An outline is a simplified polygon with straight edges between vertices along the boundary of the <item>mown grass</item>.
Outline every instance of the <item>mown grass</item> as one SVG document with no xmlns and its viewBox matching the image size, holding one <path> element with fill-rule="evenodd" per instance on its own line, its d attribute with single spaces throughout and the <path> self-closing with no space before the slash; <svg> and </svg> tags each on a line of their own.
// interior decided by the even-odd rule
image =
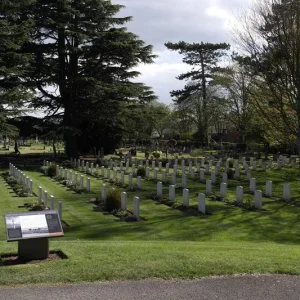
<svg viewBox="0 0 300 300">
<path fill-rule="evenodd" d="M 32 264 L 0 267 L 0 285 L 72 283 L 88 281 L 129 280 L 139 280 L 149 278 L 160 278 L 164 279 L 183 278 L 189 279 L 215 275 L 253 273 L 269 273 L 300 274 L 299 250 L 297 246 L 285 246 L 272 243 L 260 243 L 198 242 L 135 241 L 92 241 L 88 240 L 74 241 L 52 240 L 51 249 L 58 249 L 68 254 L 68 259 L 52 261 L 39 264 Z M 14 250 L 12 244 L 1 243 L 1 250 L 7 253 Z"/>
<path fill-rule="evenodd" d="M 263 198 L 263 211 L 250 211 L 218 201 L 207 198 L 207 215 L 198 214 L 192 215 L 149 199 L 149 195 L 156 191 L 156 182 L 143 180 L 143 191 L 128 192 L 128 207 L 131 211 L 133 195 L 141 196 L 141 216 L 146 220 L 139 222 L 124 222 L 110 214 L 98 210 L 98 208 L 88 202 L 91 197 L 99 196 L 103 180 L 92 178 L 91 183 L 92 193 L 78 195 L 51 179 L 37 172 L 25 172 L 35 182 L 34 191 L 40 185 L 57 199 L 63 201 L 63 219 L 69 226 L 65 231 L 65 237 L 51 240 L 51 249 L 63 251 L 70 259 L 46 262 L 40 264 L 9 266 L 0 266 L 0 284 L 57 283 L 105 280 L 116 280 L 154 278 L 195 278 L 204 276 L 243 273 L 277 273 L 300 274 L 300 264 L 298 246 L 300 239 L 299 235 L 300 225 L 300 207 L 281 201 L 283 182 L 292 182 L 292 195 L 297 204 L 300 195 L 298 169 L 284 169 L 280 171 L 274 170 L 252 172 L 253 177 L 257 178 L 257 187 L 264 190 L 265 180 L 274 180 L 274 198 Z M 21 206 L 29 198 L 17 198 L 1 179 L 0 182 L 0 208 L 3 213 L 24 210 Z M 0 254 L 16 253 L 17 243 L 6 243 L 4 223 L 0 223 Z M 190 206 L 197 207 L 197 194 L 205 190 L 204 184 L 189 180 L 188 185 L 190 192 Z M 230 180 L 228 198 L 234 200 L 235 185 L 249 186 L 249 182 Z M 176 203 L 182 202 L 182 189 L 177 189 Z M 168 185 L 164 185 L 164 195 L 168 194 Z M 215 186 L 212 191 L 217 195 L 219 187 Z M 247 197 L 254 198 L 249 193 Z"/>
</svg>

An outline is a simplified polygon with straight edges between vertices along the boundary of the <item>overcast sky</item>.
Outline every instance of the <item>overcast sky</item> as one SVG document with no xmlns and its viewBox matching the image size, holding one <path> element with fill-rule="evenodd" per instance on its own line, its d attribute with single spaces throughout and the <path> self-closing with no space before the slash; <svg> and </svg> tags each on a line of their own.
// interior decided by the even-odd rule
<svg viewBox="0 0 300 300">
<path fill-rule="evenodd" d="M 172 103 L 169 91 L 183 88 L 185 82 L 181 82 L 174 77 L 190 69 L 189 67 L 181 62 L 182 56 L 174 52 L 167 49 L 164 45 L 165 42 L 176 42 L 180 41 L 193 42 L 209 42 L 216 43 L 221 42 L 232 43 L 230 29 L 236 16 L 248 7 L 252 0 L 112 0 L 112 4 L 121 4 L 126 7 L 121 11 L 121 16 L 132 16 L 133 20 L 127 24 L 129 30 L 137 35 L 148 44 L 152 44 L 154 48 L 154 53 L 159 56 L 152 65 L 142 65 L 137 69 L 143 74 L 137 79 L 152 87 L 154 91 L 159 97 L 159 101 L 168 104 Z"/>
</svg>

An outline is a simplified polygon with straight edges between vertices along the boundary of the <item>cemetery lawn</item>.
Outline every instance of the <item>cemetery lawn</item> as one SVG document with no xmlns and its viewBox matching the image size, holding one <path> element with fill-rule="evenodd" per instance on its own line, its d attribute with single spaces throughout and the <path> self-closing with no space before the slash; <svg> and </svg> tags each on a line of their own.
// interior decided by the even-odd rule
<svg viewBox="0 0 300 300">
<path fill-rule="evenodd" d="M 34 191 L 37 195 L 37 187 L 41 186 L 57 199 L 63 201 L 63 220 L 70 226 L 65 229 L 65 237 L 50 240 L 50 250 L 62 251 L 68 258 L 39 263 L 7 266 L 0 263 L 0 285 L 77 283 L 81 282 L 119 280 L 139 280 L 149 278 L 160 278 L 164 279 L 181 278 L 191 279 L 205 276 L 233 274 L 274 273 L 300 275 L 299 243 L 300 239 L 300 206 L 280 202 L 281 184 L 287 181 L 292 183 L 292 197 L 298 202 L 300 193 L 299 189 L 298 170 L 286 170 L 280 171 L 256 172 L 257 186 L 261 188 L 266 180 L 273 179 L 275 198 L 263 198 L 263 211 L 249 211 L 207 198 L 207 215 L 190 215 L 183 211 L 177 210 L 149 199 L 149 195 L 156 190 L 156 184 L 151 181 L 143 181 L 143 191 L 137 193 L 141 200 L 141 216 L 145 219 L 140 222 L 124 222 L 110 214 L 99 211 L 96 207 L 89 203 L 89 199 L 99 195 L 101 186 L 103 182 L 99 179 L 92 178 L 91 183 L 92 194 L 76 194 L 53 180 L 36 172 L 25 172 L 34 182 Z M 37 197 L 25 198 L 18 198 L 0 177 L 0 212 L 4 213 L 26 211 L 21 206 L 26 202 L 34 201 Z M 0 222 L 0 257 L 17 253 L 17 243 L 7 243 L 4 222 Z M 204 185 L 192 181 L 189 185 L 190 193 L 190 205 L 195 207 L 197 203 L 197 193 L 204 190 Z M 132 211 L 132 199 L 137 192 L 128 192 L 128 208 Z M 229 186 L 241 185 L 248 186 L 248 183 L 238 182 L 231 180 Z M 177 202 L 181 202 L 181 190 L 176 190 Z M 233 189 L 228 194 L 228 198 L 233 197 Z M 167 185 L 163 192 L 167 195 Z"/>
</svg>

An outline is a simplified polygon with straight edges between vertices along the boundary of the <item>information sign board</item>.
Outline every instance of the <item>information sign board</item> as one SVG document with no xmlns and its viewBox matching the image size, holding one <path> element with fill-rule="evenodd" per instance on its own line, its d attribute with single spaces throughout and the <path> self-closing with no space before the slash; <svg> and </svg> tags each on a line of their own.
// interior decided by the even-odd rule
<svg viewBox="0 0 300 300">
<path fill-rule="evenodd" d="M 5 219 L 7 235 L 7 241 L 16 241 L 25 239 L 29 239 L 51 237 L 56 237 L 64 235 L 59 217 L 57 211 L 51 210 L 46 210 L 44 211 L 37 211 L 18 213 L 13 213 L 5 214 Z"/>
</svg>

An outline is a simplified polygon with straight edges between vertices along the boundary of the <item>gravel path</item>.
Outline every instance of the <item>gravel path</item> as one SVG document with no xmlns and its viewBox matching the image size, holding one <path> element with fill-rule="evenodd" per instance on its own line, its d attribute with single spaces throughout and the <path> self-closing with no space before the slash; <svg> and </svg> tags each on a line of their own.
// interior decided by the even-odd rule
<svg viewBox="0 0 300 300">
<path fill-rule="evenodd" d="M 199 299 L 204 300 L 209 299 L 232 300 L 238 299 L 245 300 L 254 300 L 258 299 L 271 300 L 300 300 L 300 276 L 276 275 L 254 275 L 252 276 L 237 276 L 215 277 L 205 278 L 197 280 L 155 280 L 90 283 L 70 285 L 42 286 L 10 287 L 0 287 L 0 299 L 26 300 L 49 299 L 69 300 L 106 299 L 145 299 L 149 300 L 170 299 Z"/>
</svg>

